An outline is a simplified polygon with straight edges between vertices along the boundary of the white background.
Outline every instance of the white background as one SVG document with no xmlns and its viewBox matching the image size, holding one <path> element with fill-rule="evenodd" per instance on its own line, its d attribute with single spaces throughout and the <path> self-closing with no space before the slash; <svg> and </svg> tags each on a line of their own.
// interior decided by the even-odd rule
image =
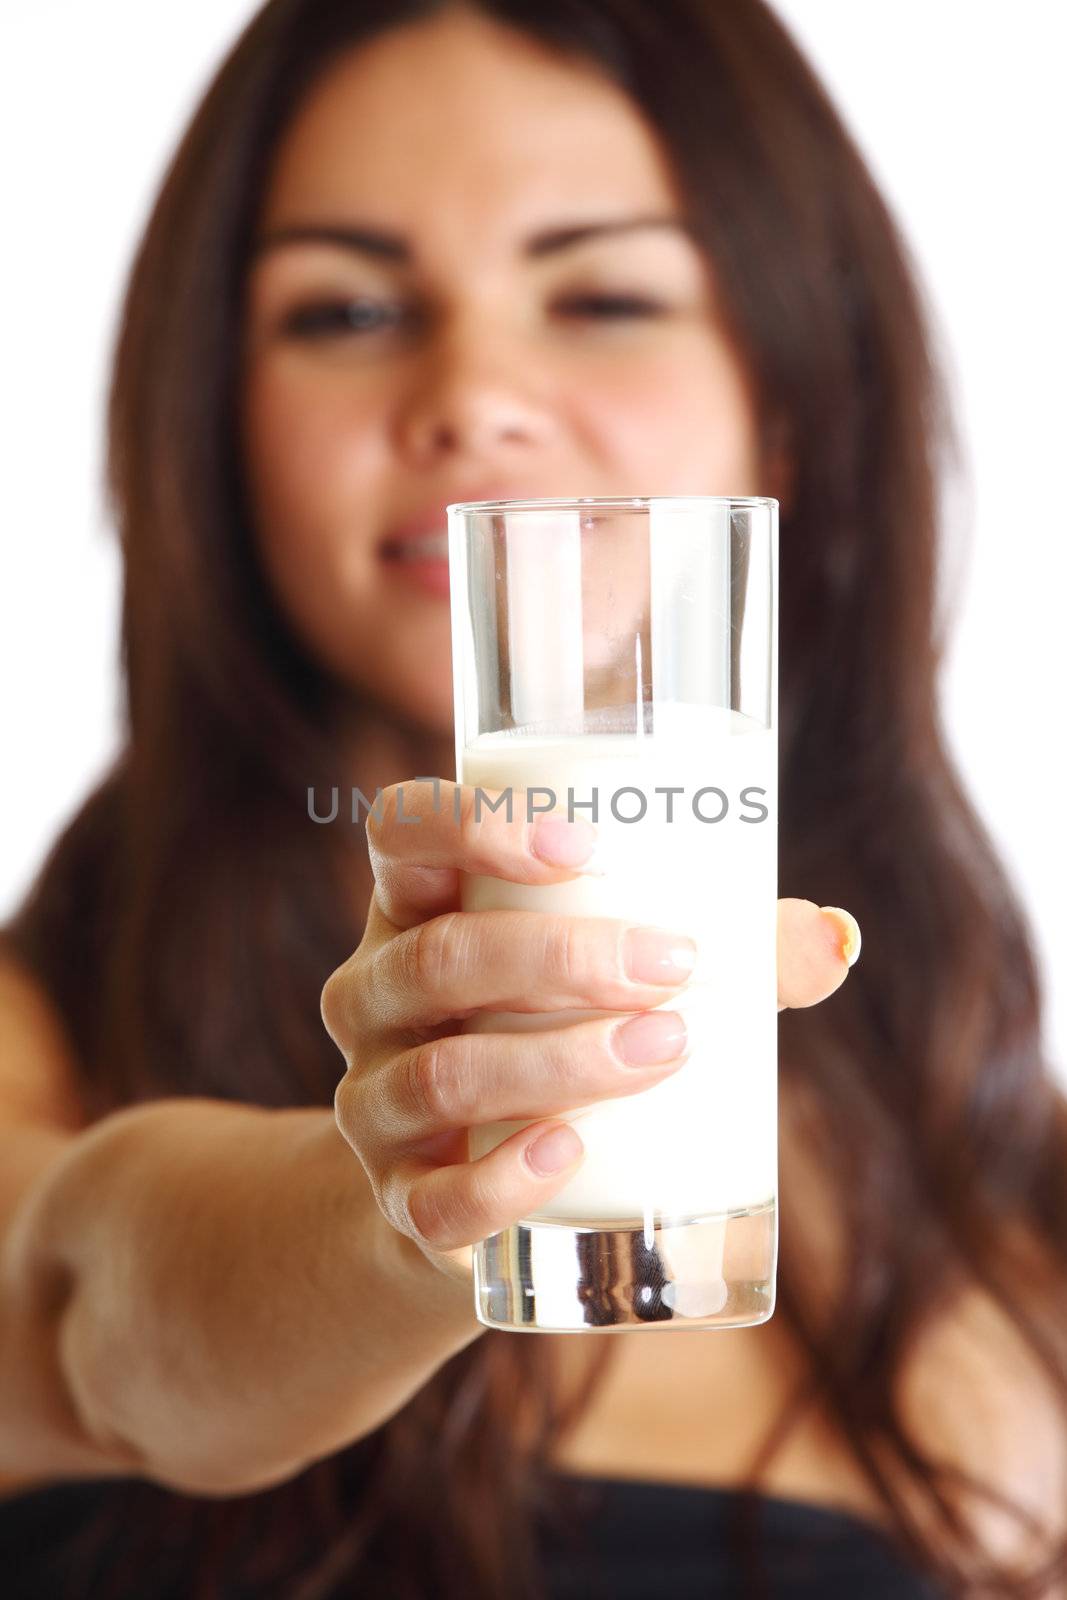
<svg viewBox="0 0 1067 1600">
<path fill-rule="evenodd" d="M 1065 336 L 1061 304 L 1067 269 L 1059 189 L 1067 130 L 1059 71 L 1067 30 L 1056 0 L 1015 0 L 1011 8 L 970 0 L 775 0 L 836 98 L 906 232 L 935 311 L 969 456 L 969 539 L 949 564 L 950 596 L 957 619 L 944 684 L 944 717 L 964 775 L 1032 914 L 1049 995 L 1049 1052 L 1067 1080 L 1067 1005 L 1058 978 L 1067 957 L 1061 902 L 1066 886 L 1059 780 L 1067 664 L 1063 496 Z M 0 918 L 11 910 L 54 834 L 113 751 L 116 741 L 118 562 L 100 499 L 102 404 L 115 313 L 133 244 L 171 146 L 221 52 L 253 8 L 247 0 L 186 0 L 178 7 L 133 0 L 35 0 L 4 8 L 0 22 L 0 193 L 4 194 L 2 438 L 4 445 L 0 658 L 5 766 L 0 844 Z"/>
</svg>

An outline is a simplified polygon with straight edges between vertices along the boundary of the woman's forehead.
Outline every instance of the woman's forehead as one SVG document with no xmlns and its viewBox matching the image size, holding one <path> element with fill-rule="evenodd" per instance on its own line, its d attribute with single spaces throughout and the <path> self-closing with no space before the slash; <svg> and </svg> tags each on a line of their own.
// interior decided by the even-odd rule
<svg viewBox="0 0 1067 1600">
<path fill-rule="evenodd" d="M 583 64 L 550 57 L 525 36 L 478 18 L 448 16 L 392 31 L 337 58 L 309 91 L 282 139 L 265 200 L 265 222 L 271 225 L 357 216 L 411 223 L 413 215 L 429 223 L 436 214 L 492 213 L 505 233 L 524 234 L 565 216 L 583 219 L 635 210 L 669 212 L 678 206 L 670 165 L 654 133 L 628 95 Z"/>
</svg>

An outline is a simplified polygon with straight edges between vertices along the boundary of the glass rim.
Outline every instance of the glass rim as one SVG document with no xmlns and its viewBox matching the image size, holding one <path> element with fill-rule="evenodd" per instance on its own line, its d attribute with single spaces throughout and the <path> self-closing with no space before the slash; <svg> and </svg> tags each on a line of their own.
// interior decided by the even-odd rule
<svg viewBox="0 0 1067 1600">
<path fill-rule="evenodd" d="M 567 509 L 577 507 L 594 509 L 643 510 L 660 506 L 677 509 L 690 508 L 698 509 L 711 506 L 770 507 L 779 508 L 778 499 L 771 497 L 668 495 L 641 497 L 564 497 L 539 499 L 495 500 L 451 503 L 446 506 L 446 513 L 501 513 Z"/>
</svg>

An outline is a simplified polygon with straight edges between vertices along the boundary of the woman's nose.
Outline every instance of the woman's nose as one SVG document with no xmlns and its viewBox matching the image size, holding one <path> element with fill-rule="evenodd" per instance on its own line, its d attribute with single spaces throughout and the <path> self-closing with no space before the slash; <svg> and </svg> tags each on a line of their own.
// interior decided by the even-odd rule
<svg viewBox="0 0 1067 1600">
<path fill-rule="evenodd" d="M 504 450 L 521 461 L 552 442 L 559 426 L 547 381 L 500 336 L 484 335 L 475 341 L 454 337 L 428 351 L 413 378 L 400 413 L 398 443 L 407 458 L 424 462 L 440 455 L 465 455 L 483 460 Z"/>
</svg>

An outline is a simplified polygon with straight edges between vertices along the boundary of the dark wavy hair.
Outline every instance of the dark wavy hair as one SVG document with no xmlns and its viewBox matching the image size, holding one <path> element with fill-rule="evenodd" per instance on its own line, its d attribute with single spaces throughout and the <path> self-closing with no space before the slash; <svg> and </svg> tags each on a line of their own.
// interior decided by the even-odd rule
<svg viewBox="0 0 1067 1600">
<path fill-rule="evenodd" d="M 754 383 L 764 443 L 786 437 L 795 474 L 781 524 L 781 893 L 849 906 L 864 927 L 864 958 L 830 1002 L 781 1017 L 782 1203 L 778 1310 L 809 1359 L 810 1383 L 769 1441 L 752 1484 L 807 1400 L 824 1406 L 885 1505 L 903 1550 L 954 1594 L 1030 1595 L 1067 1566 L 1067 1549 L 1051 1548 L 1043 1577 L 1002 1571 L 969 1535 L 963 1501 L 994 1490 L 920 1449 L 899 1411 L 899 1378 L 917 1335 L 964 1285 L 977 1285 L 1005 1310 L 1067 1407 L 1067 1132 L 1064 1103 L 1041 1053 L 1038 979 L 1025 917 L 946 753 L 934 689 L 944 633 L 937 611 L 939 481 L 954 458 L 953 431 L 911 262 L 864 163 L 807 63 L 763 0 L 471 0 L 474 11 L 523 31 L 535 45 L 601 72 L 631 96 L 668 151 Z M 299 101 L 339 51 L 442 10 L 439 0 L 269 0 L 210 85 L 170 168 L 134 265 L 117 352 L 110 412 L 110 484 L 126 562 L 122 633 L 129 729 L 120 757 L 56 842 L 4 937 L 46 986 L 71 1031 L 91 1115 L 161 1095 L 204 1095 L 271 1106 L 330 1105 L 341 1070 L 318 1013 L 321 986 L 362 937 L 345 883 L 367 864 L 363 831 L 309 826 L 306 786 L 336 782 L 333 738 L 341 694 L 280 618 L 256 561 L 238 441 L 241 318 L 250 243 L 271 157 Z M 113 1513 L 125 1558 L 112 1573 L 117 1592 L 140 1593 L 132 1529 L 139 1524 L 147 1571 L 166 1540 L 189 1538 L 203 1553 L 192 1600 L 253 1580 L 306 1600 L 350 1580 L 352 1593 L 493 1600 L 538 1592 L 530 1516 L 547 1480 L 548 1447 L 573 1416 L 552 1386 L 547 1342 L 486 1331 L 375 1434 L 263 1494 L 200 1502 L 147 1484 Z M 807 1232 L 790 1177 L 800 1147 L 816 1160 L 846 1234 L 833 1282 Z M 537 1411 L 536 1448 L 515 1449 L 513 1404 L 520 1391 Z"/>
</svg>

